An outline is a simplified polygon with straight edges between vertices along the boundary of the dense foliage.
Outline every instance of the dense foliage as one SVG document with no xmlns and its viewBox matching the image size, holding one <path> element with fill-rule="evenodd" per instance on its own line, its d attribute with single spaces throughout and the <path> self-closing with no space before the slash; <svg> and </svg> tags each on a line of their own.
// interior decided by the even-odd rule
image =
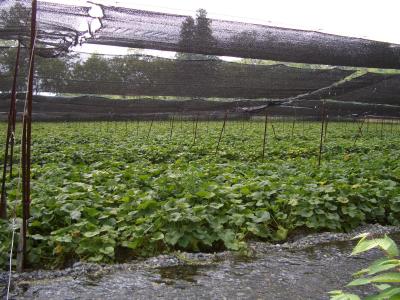
<svg viewBox="0 0 400 300">
<path fill-rule="evenodd" d="M 341 123 L 329 123 L 321 166 L 317 165 L 320 123 L 305 122 L 274 122 L 268 126 L 266 157 L 261 161 L 264 122 L 228 121 L 217 155 L 216 146 L 223 122 L 199 122 L 196 129 L 194 122 L 175 120 L 172 128 L 170 122 L 152 122 L 38 123 L 33 124 L 33 176 L 31 215 L 29 234 L 29 261 L 32 266 L 61 266 L 79 259 L 97 262 L 110 262 L 180 249 L 192 251 L 212 251 L 224 249 L 246 250 L 246 239 L 256 239 L 280 241 L 296 230 L 323 231 L 346 231 L 364 223 L 400 224 L 400 126 L 396 124 L 381 125 L 375 122 L 364 126 L 363 135 L 355 141 L 359 124 Z M 9 223 L 1 222 L 0 227 L 0 266 L 6 266 L 11 234 Z M 15 167 L 15 177 L 8 187 L 10 208 L 17 202 L 17 215 L 21 213 L 20 197 L 15 191 L 18 184 L 18 169 Z"/>
</svg>

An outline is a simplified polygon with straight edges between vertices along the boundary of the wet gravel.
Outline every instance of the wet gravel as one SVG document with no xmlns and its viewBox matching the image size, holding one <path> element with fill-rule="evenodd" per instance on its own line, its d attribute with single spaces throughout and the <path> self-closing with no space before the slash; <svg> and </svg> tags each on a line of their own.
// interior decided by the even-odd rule
<svg viewBox="0 0 400 300">
<path fill-rule="evenodd" d="M 248 243 L 252 253 L 251 257 L 244 257 L 229 251 L 217 253 L 177 253 L 170 255 L 161 255 L 150 259 L 123 264 L 111 265 L 76 263 L 73 267 L 62 270 L 50 271 L 40 270 L 18 274 L 14 273 L 12 279 L 11 299 L 189 299 L 328 299 L 327 291 L 340 289 L 352 279 L 350 275 L 380 256 L 379 251 L 372 251 L 356 257 L 349 256 L 355 242 L 352 238 L 365 231 L 378 236 L 388 233 L 398 242 L 400 241 L 400 227 L 386 227 L 378 225 L 367 225 L 349 233 L 326 233 L 299 235 L 282 244 L 272 244 L 260 242 Z M 3 271 L 0 275 L 0 290 L 4 288 L 9 275 Z M 367 287 L 360 291 L 356 290 L 362 294 L 370 292 Z"/>
</svg>

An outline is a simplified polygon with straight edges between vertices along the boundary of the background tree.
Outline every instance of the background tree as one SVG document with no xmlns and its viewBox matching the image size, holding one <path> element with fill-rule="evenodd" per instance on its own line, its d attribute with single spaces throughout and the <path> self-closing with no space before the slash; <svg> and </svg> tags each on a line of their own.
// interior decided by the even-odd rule
<svg viewBox="0 0 400 300">
<path fill-rule="evenodd" d="M 194 48 L 195 42 L 195 37 L 196 27 L 194 19 L 190 16 L 188 16 L 182 24 L 180 32 L 180 35 L 179 46 L 182 50 L 183 51 L 188 51 L 186 52 L 177 52 L 176 57 L 178 59 L 193 59 L 194 54 L 190 52 L 192 52 Z"/>
</svg>

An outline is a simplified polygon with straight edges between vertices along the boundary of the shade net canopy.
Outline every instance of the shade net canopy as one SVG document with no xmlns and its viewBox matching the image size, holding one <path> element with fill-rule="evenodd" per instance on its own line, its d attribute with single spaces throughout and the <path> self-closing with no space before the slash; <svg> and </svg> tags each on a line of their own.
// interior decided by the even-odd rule
<svg viewBox="0 0 400 300">
<path fill-rule="evenodd" d="M 271 26 L 213 19 L 207 19 L 204 14 L 195 20 L 189 16 L 99 5 L 83 1 L 84 6 L 72 6 L 38 1 L 38 44 L 54 50 L 52 54 L 56 55 L 74 45 L 85 43 L 163 50 L 211 55 L 243 57 L 307 63 L 384 68 L 400 68 L 400 46 L 393 44 L 317 32 L 275 27 Z M 18 9 L 12 13 L 17 19 L 3 14 L 0 24 L 0 39 L 26 39 L 29 35 L 25 21 L 30 7 L 30 1 L 4 0 L 0 2 L 0 9 L 7 12 L 13 4 L 18 3 Z M 43 50 L 43 54 L 51 54 Z"/>
<path fill-rule="evenodd" d="M 351 74 L 352 71 L 336 69 L 309 69 L 290 67 L 281 64 L 273 65 L 255 65 L 214 60 L 196 60 L 168 59 L 143 55 L 114 56 L 93 55 L 82 62 L 75 57 L 38 59 L 36 65 L 35 88 L 41 92 L 84 94 L 140 96 L 167 96 L 235 98 L 243 98 L 254 99 L 258 98 L 281 99 L 311 92 L 333 84 Z M 0 75 L 0 90 L 7 93 L 12 85 L 12 53 L 8 57 L 0 60 L 0 68 L 3 62 L 3 71 Z M 25 86 L 26 70 L 22 68 L 19 80 L 19 90 L 24 92 Z M 23 61 L 28 61 L 25 54 Z"/>
<path fill-rule="evenodd" d="M 206 18 L 205 12 L 199 12 L 196 18 L 180 15 L 105 6 L 83 1 L 83 6 L 72 6 L 39 1 L 34 84 L 36 95 L 34 102 L 35 113 L 55 117 L 62 115 L 78 116 L 89 110 L 94 117 L 182 113 L 197 114 L 207 112 L 221 116 L 227 111 L 233 114 L 257 114 L 268 108 L 277 114 L 319 115 L 323 100 L 328 100 L 331 113 L 339 115 L 363 114 L 400 116 L 399 92 L 400 74 L 373 73 L 339 66 L 400 68 L 400 49 L 398 45 L 315 32 Z M 25 93 L 28 61 L 27 49 L 29 37 L 30 1 L 0 1 L 0 40 L 19 40 L 23 45 L 18 85 L 19 98 L 23 99 Z M 84 55 L 74 52 L 74 46 L 86 43 L 137 48 L 178 51 L 174 59 L 142 55 L 106 55 L 98 54 Z M 6 112 L 12 84 L 16 48 L 0 47 L 0 84 L 1 100 L 0 111 Z M 300 65 L 277 63 L 267 65 L 257 59 L 270 59 L 294 62 L 328 64 L 340 67 Z M 254 60 L 230 62 L 222 60 L 220 56 L 235 56 Z M 111 96 L 136 97 L 131 101 L 106 99 Z M 168 98 L 168 102 L 159 101 L 160 97 Z"/>
</svg>

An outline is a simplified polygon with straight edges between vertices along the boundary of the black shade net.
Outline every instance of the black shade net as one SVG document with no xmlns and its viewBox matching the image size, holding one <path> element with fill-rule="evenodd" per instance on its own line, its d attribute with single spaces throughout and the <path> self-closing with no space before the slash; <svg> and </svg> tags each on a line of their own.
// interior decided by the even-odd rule
<svg viewBox="0 0 400 300">
<path fill-rule="evenodd" d="M 72 59 L 58 58 L 40 59 L 36 64 L 35 89 L 40 92 L 107 95 L 148 96 L 170 96 L 207 98 L 211 97 L 226 98 L 243 98 L 254 99 L 258 98 L 275 99 L 287 98 L 311 92 L 333 84 L 351 74 L 352 71 L 336 69 L 305 69 L 280 65 L 253 65 L 215 60 L 178 60 L 136 55 L 132 56 L 116 57 L 94 55 L 85 61 L 81 62 Z M 12 85 L 11 66 L 7 66 L 6 60 L 2 69 L 6 70 L 0 77 L 0 90 L 5 92 L 9 91 Z M 24 91 L 26 74 L 21 74 L 18 85 L 20 91 Z"/>
<path fill-rule="evenodd" d="M 278 114 L 318 115 L 322 101 L 328 99 L 331 112 L 338 115 L 363 114 L 399 116 L 399 97 L 400 75 L 370 73 L 360 76 L 352 76 L 356 70 L 324 67 L 292 67 L 282 64 L 265 65 L 223 61 L 217 55 L 233 56 L 257 59 L 269 59 L 307 63 L 388 68 L 398 68 L 400 64 L 400 50 L 399 45 L 306 31 L 206 18 L 206 11 L 199 11 L 196 18 L 185 16 L 90 4 L 80 7 L 38 1 L 38 31 L 34 83 L 35 93 L 34 112 L 40 114 L 79 114 L 87 110 L 98 116 L 187 112 L 195 114 L 201 112 L 225 112 L 244 114 L 257 113 L 274 104 L 270 109 Z M 30 1 L 0 1 L 0 39 L 19 39 L 26 48 L 29 38 L 29 28 Z M 177 51 L 176 58 L 171 59 L 141 55 L 93 55 L 85 57 L 71 51 L 71 47 L 82 43 Z M 0 110 L 7 111 L 7 95 L 11 90 L 15 49 L 0 46 L 0 91 L 2 95 Z M 131 102 L 103 99 L 104 95 L 138 96 L 144 99 L 154 96 L 180 97 L 191 101 L 148 101 L 136 100 Z M 26 89 L 27 50 L 23 48 L 18 88 L 21 98 Z M 232 101 L 219 102 L 201 100 L 208 98 L 224 98 Z M 54 93 L 52 97 L 38 96 L 44 93 Z M 78 98 L 66 98 L 66 94 Z M 94 95 L 89 98 L 81 95 Z"/>
<path fill-rule="evenodd" d="M 38 1 L 38 40 L 39 44 L 56 49 L 55 53 L 83 42 L 95 44 L 164 50 L 211 55 L 231 56 L 308 63 L 386 68 L 400 68 L 400 45 L 310 31 L 298 30 L 262 25 L 213 19 L 207 19 L 205 14 L 199 14 L 196 20 L 188 16 L 90 4 L 79 7 Z M 24 22 L 16 22 L 17 19 L 3 17 L 0 26 L 0 38 L 5 39 L 27 38 L 28 32 Z M 20 12 L 14 14 L 26 19 L 26 10 L 29 10 L 29 1 L 16 1 L 2 0 L 0 4 L 5 11 L 14 3 L 21 4 Z"/>
</svg>

